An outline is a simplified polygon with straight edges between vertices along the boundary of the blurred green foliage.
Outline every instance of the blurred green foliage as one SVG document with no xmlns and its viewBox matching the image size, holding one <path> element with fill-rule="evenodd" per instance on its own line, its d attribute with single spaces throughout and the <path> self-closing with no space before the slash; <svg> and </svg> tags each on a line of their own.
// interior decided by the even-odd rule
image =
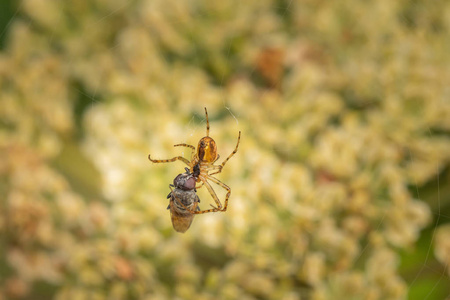
<svg viewBox="0 0 450 300">
<path fill-rule="evenodd" d="M 7 35 L 5 34 L 9 25 L 12 21 L 12 20 L 15 16 L 16 9 L 14 6 L 15 1 L 7 0 L 2 2 L 0 5 L 0 49 L 3 49 L 5 45 L 5 40 Z"/>
<path fill-rule="evenodd" d="M 443 299 L 449 296 L 450 230 L 450 108 L 448 83 L 450 79 L 450 5 L 445 1 L 297 1 L 269 0 L 244 2 L 107 0 L 65 2 L 45 0 L 7 1 L 0 3 L 0 152 L 0 299 Z M 206 105 L 210 114 L 211 132 L 223 160 L 233 150 L 239 129 L 243 132 L 239 150 L 217 177 L 232 188 L 228 212 L 196 216 L 190 230 L 182 236 L 172 229 L 165 196 L 174 177 L 185 168 L 181 163 L 151 165 L 146 155 L 167 159 L 181 154 L 188 158 L 191 152 L 172 147 L 178 143 L 196 144 L 205 132 L 203 109 Z M 208 207 L 212 199 L 204 189 L 198 189 L 202 208 Z M 218 186 L 215 190 L 221 199 L 226 194 Z"/>
</svg>

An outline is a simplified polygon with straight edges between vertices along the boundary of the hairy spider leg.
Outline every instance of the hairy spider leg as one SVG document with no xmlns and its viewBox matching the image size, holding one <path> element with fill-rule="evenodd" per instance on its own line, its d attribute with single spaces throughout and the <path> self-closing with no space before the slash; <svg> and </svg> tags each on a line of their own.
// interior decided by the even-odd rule
<svg viewBox="0 0 450 300">
<path fill-rule="evenodd" d="M 189 144 L 181 143 L 179 144 L 175 144 L 174 147 L 178 147 L 181 146 L 191 148 L 194 152 L 196 148 L 195 147 L 195 146 Z"/>
<path fill-rule="evenodd" d="M 227 210 L 228 200 L 231 194 L 231 188 L 227 185 L 222 182 L 218 179 L 214 177 L 210 176 L 212 175 L 207 175 L 207 178 L 220 186 L 226 190 L 227 190 L 227 192 L 222 209 L 219 210 L 224 211 L 226 211 Z"/>
<path fill-rule="evenodd" d="M 217 209 L 221 211 L 222 205 L 219 199 L 214 190 L 204 177 L 201 175 L 200 174 L 200 178 L 204 185 L 207 189 L 213 198 L 217 206 Z M 212 207 L 215 209 L 216 209 L 216 207 Z"/>
<path fill-rule="evenodd" d="M 180 156 L 174 157 L 170 159 L 157 159 L 155 160 L 151 159 L 150 154 L 149 154 L 148 158 L 151 162 L 156 163 L 164 163 L 173 162 L 177 160 L 180 160 L 189 166 L 189 161 L 185 158 Z"/>
<path fill-rule="evenodd" d="M 238 148 L 240 141 L 241 133 L 239 130 L 239 133 L 237 143 L 235 148 L 231 154 L 219 165 L 214 165 L 209 168 L 209 170 L 218 170 L 215 172 L 208 175 L 212 175 L 220 173 L 227 162 L 235 153 L 237 153 Z"/>
<path fill-rule="evenodd" d="M 201 188 L 204 184 L 203 182 L 200 182 L 199 185 L 195 186 L 195 189 L 197 189 Z"/>
<path fill-rule="evenodd" d="M 192 214 L 202 214 L 212 212 L 222 211 L 222 205 L 215 192 L 209 183 L 203 178 L 202 177 L 202 181 L 206 187 L 216 203 L 218 207 L 214 207 L 212 204 L 212 209 L 204 210 L 200 210 L 194 211 L 185 206 L 183 203 L 180 203 L 183 208 L 184 208 Z"/>
<path fill-rule="evenodd" d="M 186 147 L 192 149 L 191 156 L 191 161 L 196 151 L 194 150 L 196 150 L 195 146 L 189 144 L 181 143 L 182 144 L 177 144 L 173 146 L 176 147 L 180 147 L 178 146 Z"/>
<path fill-rule="evenodd" d="M 209 132 L 210 128 L 209 122 L 208 115 L 206 107 L 204 107 L 205 111 L 207 125 L 206 130 L 206 136 L 209 136 Z"/>
</svg>

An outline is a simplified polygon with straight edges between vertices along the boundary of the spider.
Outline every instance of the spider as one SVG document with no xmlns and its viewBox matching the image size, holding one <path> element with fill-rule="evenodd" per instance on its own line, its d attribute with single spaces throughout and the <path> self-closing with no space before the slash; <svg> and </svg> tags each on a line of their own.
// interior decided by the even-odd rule
<svg viewBox="0 0 450 300">
<path fill-rule="evenodd" d="M 199 184 L 196 188 L 200 188 L 204 185 L 211 195 L 216 204 L 216 206 L 211 205 L 212 209 L 194 211 L 187 207 L 184 208 L 193 214 L 200 214 L 227 210 L 228 200 L 232 191 L 228 186 L 212 175 L 220 173 L 229 159 L 237 152 L 240 140 L 241 132 L 239 131 L 237 143 L 233 152 L 219 165 L 214 164 L 220 157 L 217 151 L 216 143 L 209 135 L 209 123 L 207 110 L 205 106 L 206 124 L 206 136 L 200 139 L 197 149 L 192 145 L 182 143 L 174 145 L 175 148 L 179 146 L 191 148 L 194 154 L 190 161 L 181 156 L 177 156 L 170 159 L 158 160 L 151 159 L 150 154 L 148 157 L 151 162 L 156 163 L 164 163 L 173 162 L 180 159 L 183 162 L 189 167 L 189 171 L 193 174 Z M 227 192 L 223 206 L 208 180 L 213 182 L 225 189 Z"/>
<path fill-rule="evenodd" d="M 171 191 L 167 197 L 170 201 L 169 206 L 166 208 L 170 210 L 171 219 L 174 229 L 178 232 L 183 233 L 188 230 L 193 220 L 194 216 L 190 211 L 200 210 L 198 206 L 200 200 L 196 193 L 195 184 L 196 186 L 196 177 L 190 172 L 188 168 L 185 168 L 186 172 L 178 175 L 173 181 L 173 185 L 169 185 Z M 176 189 L 172 189 L 173 186 Z"/>
</svg>

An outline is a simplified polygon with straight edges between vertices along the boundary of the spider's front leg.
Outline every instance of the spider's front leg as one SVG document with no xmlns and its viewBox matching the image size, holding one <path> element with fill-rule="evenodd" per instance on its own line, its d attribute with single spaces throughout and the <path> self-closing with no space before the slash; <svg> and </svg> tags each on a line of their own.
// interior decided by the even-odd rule
<svg viewBox="0 0 450 300">
<path fill-rule="evenodd" d="M 178 147 L 182 146 L 180 147 L 184 147 L 191 148 L 195 153 L 195 148 L 196 150 L 195 146 L 188 144 L 182 143 L 180 144 L 175 144 L 174 147 Z"/>
<path fill-rule="evenodd" d="M 188 144 L 182 143 L 180 144 L 175 144 L 174 147 L 186 147 L 192 149 L 191 156 L 191 161 L 193 157 L 196 149 L 195 146 Z"/>
<path fill-rule="evenodd" d="M 187 165 L 189 166 L 189 161 L 185 158 L 180 156 L 174 157 L 170 159 L 151 159 L 150 153 L 148 157 L 148 158 L 151 162 L 156 163 L 164 163 L 173 162 L 177 160 L 181 160 L 183 162 Z"/>
<path fill-rule="evenodd" d="M 239 130 L 239 133 L 237 143 L 235 148 L 231 154 L 219 165 L 214 165 L 208 168 L 209 171 L 215 170 L 216 171 L 208 175 L 212 175 L 220 173 L 227 162 L 235 153 L 237 153 L 238 148 L 240 141 L 241 133 Z"/>
</svg>

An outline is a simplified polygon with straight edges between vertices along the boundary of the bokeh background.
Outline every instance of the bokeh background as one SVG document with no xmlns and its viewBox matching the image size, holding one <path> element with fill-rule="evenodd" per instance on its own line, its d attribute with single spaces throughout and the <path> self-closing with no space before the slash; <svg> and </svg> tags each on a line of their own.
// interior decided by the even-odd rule
<svg viewBox="0 0 450 300">
<path fill-rule="evenodd" d="M 44 0 L 0 1 L 0 299 L 355 299 L 444 299 L 449 297 L 450 227 L 450 1 L 356 1 L 265 0 L 235 1 L 120 0 L 66 1 Z M 167 209 L 170 182 L 184 169 L 183 163 L 153 164 L 146 159 L 150 152 L 154 158 L 190 157 L 190 150 L 172 147 L 178 143 L 197 144 L 206 128 L 203 106 L 208 108 L 211 126 L 222 160 L 234 149 L 239 129 L 243 133 L 238 152 L 217 177 L 232 188 L 228 212 L 196 216 L 190 229 L 184 234 L 174 232 Z M 213 201 L 205 189 L 198 190 L 203 210 Z M 216 186 L 220 198 L 225 193 Z"/>
</svg>

